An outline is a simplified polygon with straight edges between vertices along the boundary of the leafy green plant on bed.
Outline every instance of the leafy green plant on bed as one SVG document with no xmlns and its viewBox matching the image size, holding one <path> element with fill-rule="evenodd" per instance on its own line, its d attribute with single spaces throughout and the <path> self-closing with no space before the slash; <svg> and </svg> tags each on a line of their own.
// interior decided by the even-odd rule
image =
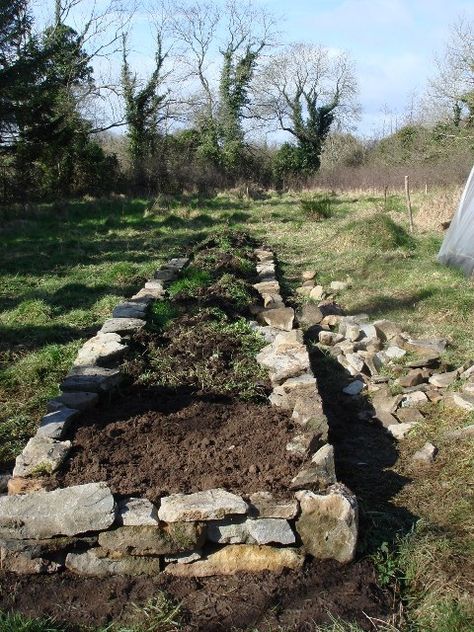
<svg viewBox="0 0 474 632">
<path fill-rule="evenodd" d="M 225 297 L 233 302 L 236 308 L 244 309 L 250 306 L 254 302 L 247 283 L 231 274 L 226 273 L 218 280 L 214 287 L 217 291 Z"/>
</svg>

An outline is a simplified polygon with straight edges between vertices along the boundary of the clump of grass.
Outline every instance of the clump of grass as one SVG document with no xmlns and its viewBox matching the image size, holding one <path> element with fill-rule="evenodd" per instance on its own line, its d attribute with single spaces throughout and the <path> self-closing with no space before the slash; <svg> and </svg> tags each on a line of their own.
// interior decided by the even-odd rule
<svg viewBox="0 0 474 632">
<path fill-rule="evenodd" d="M 113 624 L 97 632 L 171 632 L 181 628 L 183 618 L 181 604 L 176 602 L 165 593 L 163 591 L 159 591 L 156 596 L 148 601 L 143 605 L 132 604 L 130 614 L 127 618 L 131 623 Z"/>
<path fill-rule="evenodd" d="M 4 613 L 0 611 L 0 628 L 1 632 L 64 632 L 64 629 L 57 628 L 51 619 L 31 619 L 17 613 Z"/>
<path fill-rule="evenodd" d="M 300 206 L 302 212 L 306 219 L 314 221 L 319 221 L 331 217 L 332 213 L 332 201 L 330 197 L 320 194 L 316 194 L 311 197 L 301 199 Z"/>
<path fill-rule="evenodd" d="M 155 330 L 164 330 L 170 322 L 176 317 L 178 313 L 176 308 L 169 300 L 162 300 L 152 303 L 148 324 L 148 328 Z"/>
<path fill-rule="evenodd" d="M 379 252 L 384 252 L 392 250 L 401 249 L 407 251 L 414 249 L 416 245 L 415 239 L 399 224 L 386 215 L 378 213 L 367 218 L 358 219 L 348 223 L 344 230 L 344 235 L 341 236 L 347 247 L 351 245 L 358 247 L 362 245 L 366 248 L 368 247 Z"/>
<path fill-rule="evenodd" d="M 252 304 L 254 300 L 251 294 L 247 283 L 231 274 L 225 272 L 214 286 L 215 290 L 224 297 L 231 301 L 237 309 L 244 309 Z"/>
<path fill-rule="evenodd" d="M 168 290 L 171 297 L 175 297 L 176 295 L 193 297 L 195 294 L 197 289 L 209 285 L 211 281 L 211 274 L 206 270 L 204 270 L 191 266 L 183 271 L 181 278 L 171 284 Z"/>
</svg>

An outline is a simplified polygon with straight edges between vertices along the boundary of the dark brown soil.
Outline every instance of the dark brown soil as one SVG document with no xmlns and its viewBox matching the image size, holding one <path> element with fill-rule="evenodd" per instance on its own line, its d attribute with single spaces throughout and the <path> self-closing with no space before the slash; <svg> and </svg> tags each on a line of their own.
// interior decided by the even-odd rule
<svg viewBox="0 0 474 632">
<path fill-rule="evenodd" d="M 109 407 L 97 409 L 87 417 L 87 425 L 78 428 L 74 437 L 72 455 L 56 479 L 62 487 L 96 481 L 107 481 L 113 492 L 126 495 L 145 495 L 153 500 L 160 496 L 178 492 L 189 493 L 221 486 L 238 494 L 247 494 L 264 489 L 283 495 L 301 465 L 301 459 L 287 455 L 286 444 L 295 432 L 290 416 L 267 405 L 230 401 L 210 401 L 194 396 L 171 394 L 159 389 L 137 390 L 121 401 L 117 401 Z"/>
<path fill-rule="evenodd" d="M 69 573 L 53 576 L 20 577 L 7 574 L 0 575 L 0 609 L 17 611 L 33 617 L 53 616 L 57 625 L 68 625 L 70 630 L 77 630 L 80 625 L 99 626 L 114 620 L 127 618 L 132 603 L 142 604 L 162 590 L 182 605 L 184 631 L 219 632 L 256 627 L 261 632 L 273 632 L 278 629 L 287 631 L 316 632 L 318 624 L 328 621 L 330 614 L 348 621 L 357 621 L 365 630 L 374 630 L 367 617 L 384 618 L 390 611 L 390 599 L 377 585 L 372 567 L 366 560 L 345 567 L 333 562 L 312 561 L 308 563 L 303 573 L 286 571 L 280 575 L 268 573 L 199 579 L 174 578 L 163 575 L 152 579 L 138 578 L 105 578 L 97 579 L 74 576 Z"/>
</svg>

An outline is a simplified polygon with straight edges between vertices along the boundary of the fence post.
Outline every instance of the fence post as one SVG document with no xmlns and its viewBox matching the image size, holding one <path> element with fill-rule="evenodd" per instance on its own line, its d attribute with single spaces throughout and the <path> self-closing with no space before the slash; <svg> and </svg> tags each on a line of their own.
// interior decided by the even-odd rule
<svg viewBox="0 0 474 632">
<path fill-rule="evenodd" d="M 409 177 L 407 174 L 405 177 L 405 193 L 407 206 L 409 217 L 410 229 L 412 233 L 414 232 L 413 215 L 410 195 L 409 182 Z"/>
</svg>

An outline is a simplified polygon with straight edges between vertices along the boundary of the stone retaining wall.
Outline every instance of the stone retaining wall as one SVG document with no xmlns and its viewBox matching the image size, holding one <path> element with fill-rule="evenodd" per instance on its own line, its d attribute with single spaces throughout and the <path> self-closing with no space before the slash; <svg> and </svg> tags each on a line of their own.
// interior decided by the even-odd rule
<svg viewBox="0 0 474 632">
<path fill-rule="evenodd" d="M 17 460 L 13 475 L 8 484 L 9 496 L 0 496 L 0 567 L 19 573 L 54 572 L 63 568 L 85 575 L 153 575 L 162 571 L 179 576 L 202 576 L 302 567 L 306 554 L 346 562 L 353 558 L 357 540 L 357 502 L 348 489 L 336 482 L 333 447 L 327 443 L 328 428 L 301 331 L 293 328 L 295 312 L 284 304 L 276 277 L 273 252 L 260 248 L 256 252 L 258 281 L 255 286 L 262 298 L 262 304 L 255 309 L 257 320 L 253 325 L 269 342 L 257 356 L 258 362 L 268 370 L 273 387 L 270 404 L 289 411 L 300 430 L 286 447 L 288 451 L 305 456 L 305 465 L 292 481 L 285 500 L 276 499 L 266 490 L 242 498 L 223 489 L 204 490 L 193 494 L 175 494 L 161 498 L 157 506 L 144 498 L 115 498 L 105 482 L 99 482 L 45 492 L 42 475 L 56 471 L 67 457 L 72 444 L 66 437 L 82 415 L 105 395 L 109 396 L 122 382 L 120 364 L 128 350 L 130 334 L 145 325 L 148 304 L 165 296 L 165 283 L 173 281 L 188 262 L 186 258 L 172 259 L 132 298 L 117 306 L 98 334 L 82 346 L 71 370 L 61 385 L 62 395 L 49 403 L 49 411 Z"/>
</svg>

